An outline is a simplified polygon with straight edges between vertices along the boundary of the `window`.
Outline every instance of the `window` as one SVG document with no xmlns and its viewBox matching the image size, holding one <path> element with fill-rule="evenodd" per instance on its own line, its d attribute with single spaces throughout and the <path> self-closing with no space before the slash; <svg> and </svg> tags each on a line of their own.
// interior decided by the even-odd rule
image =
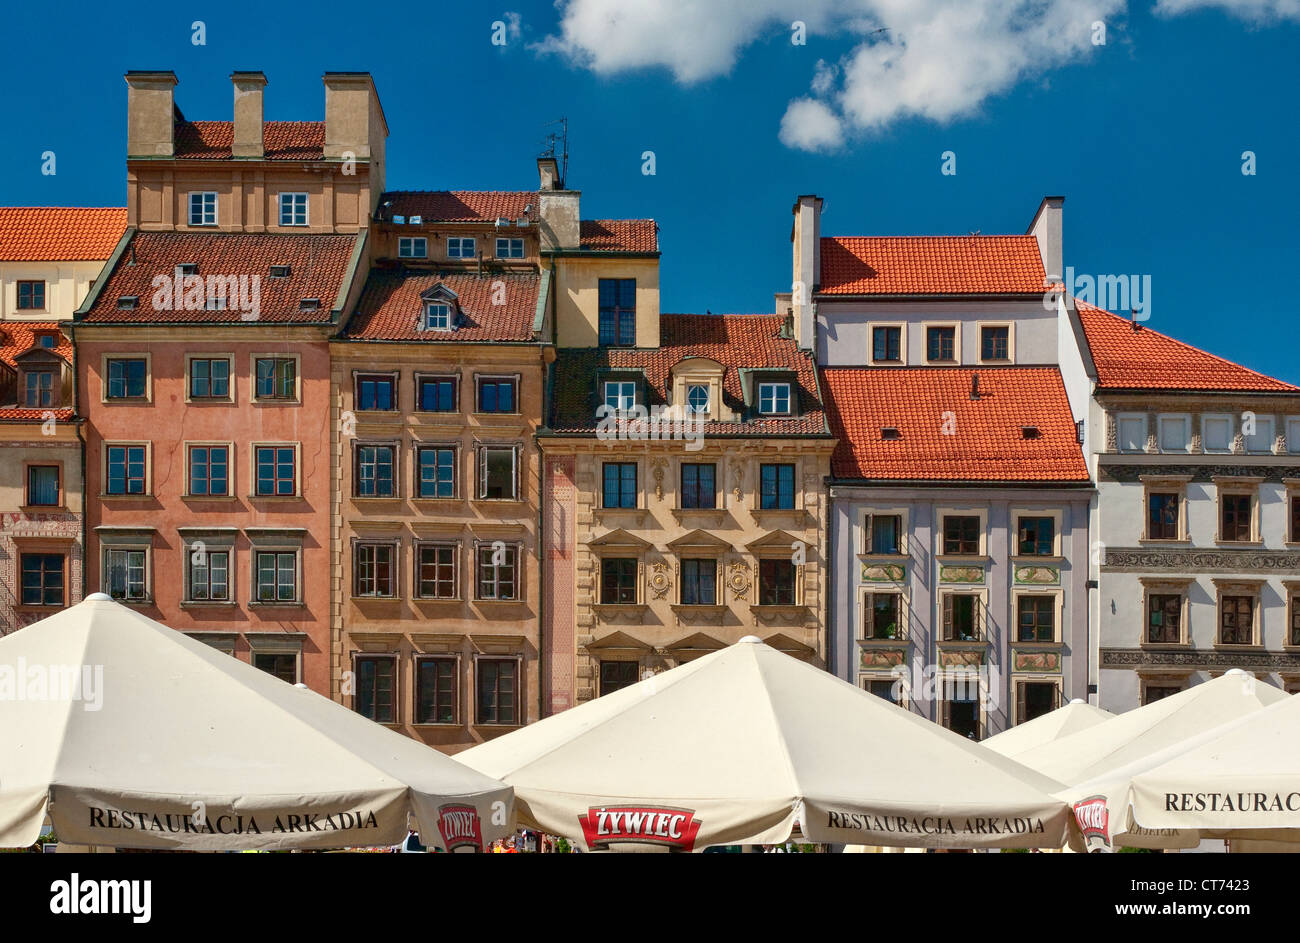
<svg viewBox="0 0 1300 943">
<path fill-rule="evenodd" d="M 1229 415 L 1204 415 L 1202 419 L 1202 447 L 1205 452 L 1213 452 L 1226 453 L 1231 450 L 1233 435 L 1233 418 Z"/>
<path fill-rule="evenodd" d="M 477 723 L 484 725 L 515 725 L 519 723 L 517 708 L 518 692 L 517 661 L 513 659 L 494 659 L 484 658 L 477 661 Z"/>
<path fill-rule="evenodd" d="M 46 283 L 42 280 L 19 280 L 17 284 L 17 306 L 19 310 L 45 310 L 45 303 Z"/>
<path fill-rule="evenodd" d="M 1148 494 L 1147 539 L 1156 540 L 1177 540 L 1180 536 L 1180 497 L 1178 493 L 1154 492 Z"/>
<path fill-rule="evenodd" d="M 793 509 L 795 505 L 794 481 L 795 477 L 795 466 L 790 464 L 763 464 L 760 469 L 760 509 Z"/>
<path fill-rule="evenodd" d="M 981 520 L 979 516 L 969 515 L 945 515 L 943 519 L 943 553 L 957 555 L 976 555 L 980 554 Z"/>
<path fill-rule="evenodd" d="M 456 724 L 457 690 L 457 661 L 453 658 L 421 658 L 416 661 L 416 709 L 415 724 Z"/>
<path fill-rule="evenodd" d="M 480 449 L 479 490 L 479 498 L 490 500 L 516 500 L 516 468 L 517 450 L 512 447 L 484 447 Z"/>
<path fill-rule="evenodd" d="M 632 381 L 607 381 L 604 385 L 604 405 L 610 410 L 617 412 L 631 412 L 636 405 L 636 383 Z"/>
<path fill-rule="evenodd" d="M 417 410 L 425 412 L 455 412 L 457 408 L 457 380 L 453 377 L 420 377 L 417 381 Z"/>
<path fill-rule="evenodd" d="M 1269 453 L 1273 451 L 1274 443 L 1274 422 L 1272 417 L 1256 416 L 1254 433 L 1245 436 L 1245 443 L 1246 451 L 1252 453 Z"/>
<path fill-rule="evenodd" d="M 1219 644 L 1228 645 L 1251 645 L 1253 641 L 1255 599 L 1251 596 L 1241 595 L 1224 595 L 1220 602 L 1220 625 Z"/>
<path fill-rule="evenodd" d="M 447 241 L 448 245 L 447 253 L 449 259 L 473 259 L 476 254 L 476 239 L 472 237 L 449 237 Z"/>
<path fill-rule="evenodd" d="M 1294 493 L 1290 495 L 1290 541 L 1300 543 L 1300 494 Z"/>
<path fill-rule="evenodd" d="M 189 391 L 191 399 L 228 399 L 230 394 L 229 383 L 230 362 L 224 358 L 193 358 L 189 360 L 190 376 Z"/>
<path fill-rule="evenodd" d="M 524 256 L 524 240 L 521 238 L 496 238 L 496 256 L 501 259 L 522 259 Z"/>
<path fill-rule="evenodd" d="M 951 593 L 944 595 L 942 619 L 943 637 L 944 641 L 977 641 L 980 635 L 979 598 L 976 594 Z"/>
<path fill-rule="evenodd" d="M 1160 416 L 1157 423 L 1158 429 L 1158 442 L 1161 452 L 1186 452 L 1190 444 L 1190 418 L 1185 416 Z"/>
<path fill-rule="evenodd" d="M 146 476 L 145 469 L 146 447 L 142 445 L 132 446 L 107 446 L 107 468 L 106 493 L 110 495 L 146 494 Z"/>
<path fill-rule="evenodd" d="M 27 470 L 27 487 L 25 505 L 31 507 L 56 507 L 60 505 L 61 491 L 61 465 L 28 465 Z"/>
<path fill-rule="evenodd" d="M 1180 693 L 1183 689 L 1182 687 L 1173 685 L 1158 685 L 1148 684 L 1144 686 L 1143 705 L 1151 704 Z"/>
<path fill-rule="evenodd" d="M 255 601 L 260 603 L 293 602 L 297 601 L 297 553 L 293 551 L 260 551 L 255 553 L 256 588 Z"/>
<path fill-rule="evenodd" d="M 230 600 L 229 574 L 229 551 L 195 550 L 191 549 L 187 557 L 188 563 L 188 601 L 199 601 L 225 602 Z"/>
<path fill-rule="evenodd" d="M 926 331 L 927 343 L 927 359 L 932 362 L 950 362 L 955 361 L 955 339 L 956 331 L 955 327 L 947 326 L 945 327 L 928 327 Z"/>
<path fill-rule="evenodd" d="M 395 447 L 391 446 L 371 445 L 359 445 L 356 449 L 356 457 L 355 496 L 360 497 L 395 497 L 394 464 Z"/>
<path fill-rule="evenodd" d="M 457 544 L 422 544 L 417 547 L 416 562 L 416 592 L 418 597 L 430 599 L 454 599 L 458 598 L 457 583 Z"/>
<path fill-rule="evenodd" d="M 256 392 L 258 400 L 293 400 L 297 394 L 297 364 L 294 358 L 267 357 L 257 358 L 255 363 L 256 379 Z"/>
<path fill-rule="evenodd" d="M 1018 554 L 1024 556 L 1053 556 L 1055 547 L 1055 521 L 1053 517 L 1047 516 L 1038 517 L 1020 516 L 1018 520 Z"/>
<path fill-rule="evenodd" d="M 717 561 L 710 559 L 684 559 L 682 563 L 681 590 L 681 605 L 699 605 L 712 606 L 717 604 L 716 591 Z"/>
<path fill-rule="evenodd" d="M 217 222 L 217 193 L 213 191 L 189 192 L 189 226 L 215 226 Z"/>
<path fill-rule="evenodd" d="M 902 637 L 900 616 L 901 606 L 901 597 L 899 593 L 884 592 L 867 594 L 864 612 L 864 638 L 878 640 L 897 639 Z"/>
<path fill-rule="evenodd" d="M 627 661 L 600 661 L 600 686 L 599 695 L 602 696 L 632 686 L 638 682 L 638 663 Z"/>
<path fill-rule="evenodd" d="M 886 362 L 901 363 L 902 359 L 901 350 L 902 327 L 898 326 L 878 326 L 872 328 L 872 359 L 876 362 Z"/>
<path fill-rule="evenodd" d="M 107 361 L 108 380 L 107 399 L 144 398 L 147 394 L 147 361 L 143 358 L 112 358 Z"/>
<path fill-rule="evenodd" d="M 430 303 L 425 306 L 423 330 L 430 331 L 450 331 L 452 324 L 452 309 L 450 305 L 443 303 Z"/>
<path fill-rule="evenodd" d="M 418 476 L 418 497 L 447 499 L 456 497 L 456 449 L 451 447 L 420 447 L 417 452 Z"/>
<path fill-rule="evenodd" d="M 1289 598 L 1289 629 L 1287 635 L 1287 644 L 1291 646 L 1300 646 L 1300 594 L 1292 593 Z"/>
<path fill-rule="evenodd" d="M 781 559 L 760 559 L 759 564 L 759 605 L 783 605 L 788 606 L 796 604 L 796 579 L 795 566 L 791 560 Z"/>
<path fill-rule="evenodd" d="M 1056 634 L 1056 600 L 1054 596 L 1022 595 L 1017 598 L 1017 642 L 1054 642 Z"/>
<path fill-rule="evenodd" d="M 394 547 L 390 544 L 357 544 L 355 548 L 354 565 L 354 595 L 358 597 L 394 597 L 396 593 Z"/>
<path fill-rule="evenodd" d="M 637 560 L 633 558 L 607 558 L 601 560 L 601 591 L 600 602 L 605 605 L 622 604 L 635 604 L 637 600 Z"/>
<path fill-rule="evenodd" d="M 687 390 L 687 411 L 689 415 L 707 415 L 709 411 L 710 399 L 708 384 L 689 384 Z"/>
<path fill-rule="evenodd" d="M 974 672 L 951 672 L 944 682 L 943 698 L 941 702 L 943 725 L 953 732 L 972 740 L 979 740 L 981 736 L 981 723 L 980 696 L 977 678 Z"/>
<path fill-rule="evenodd" d="M 252 652 L 252 665 L 288 684 L 296 684 L 298 680 L 298 657 L 296 653 L 288 652 Z"/>
<path fill-rule="evenodd" d="M 353 704 L 357 712 L 375 722 L 390 724 L 395 722 L 396 659 L 391 656 L 356 656 L 355 661 L 355 676 L 356 692 Z"/>
<path fill-rule="evenodd" d="M 229 451 L 227 446 L 190 446 L 189 451 L 189 487 L 188 494 L 195 496 L 229 496 Z"/>
<path fill-rule="evenodd" d="M 356 378 L 356 408 L 360 411 L 390 411 L 396 409 L 396 378 L 388 375 L 363 375 Z"/>
<path fill-rule="evenodd" d="M 770 414 L 785 415 L 791 413 L 791 396 L 790 383 L 759 383 L 759 411 L 764 415 Z"/>
<path fill-rule="evenodd" d="M 716 505 L 716 464 L 706 464 L 683 463 L 681 467 L 681 505 L 683 509 L 714 509 Z"/>
<path fill-rule="evenodd" d="M 478 382 L 478 413 L 499 413 L 510 414 L 516 412 L 516 381 L 512 378 L 481 378 Z"/>
<path fill-rule="evenodd" d="M 1056 683 L 1048 681 L 1017 681 L 1016 686 L 1016 713 L 1017 723 L 1024 723 L 1051 712 L 1061 706 L 1060 688 Z"/>
<path fill-rule="evenodd" d="M 291 446 L 265 446 L 255 448 L 256 481 L 255 496 L 296 496 L 296 449 Z"/>
<path fill-rule="evenodd" d="M 1147 599 L 1147 642 L 1153 644 L 1180 644 L 1182 640 L 1182 621 L 1183 599 L 1182 594 L 1168 593 L 1149 593 Z"/>
<path fill-rule="evenodd" d="M 1300 417 L 1288 417 L 1286 425 L 1286 433 L 1287 451 L 1291 453 L 1300 453 Z"/>
<path fill-rule="evenodd" d="M 146 585 L 145 572 L 147 551 L 143 549 L 106 549 L 105 554 L 104 581 L 106 591 L 111 598 L 126 601 L 144 601 L 146 597 Z"/>
<path fill-rule="evenodd" d="M 863 687 L 871 694 L 881 698 L 896 706 L 900 706 L 899 685 L 892 679 L 866 679 L 863 683 Z"/>
<path fill-rule="evenodd" d="M 1252 537 L 1253 501 L 1250 494 L 1221 493 L 1219 497 L 1221 525 L 1220 532 L 1220 541 L 1250 541 Z"/>
<path fill-rule="evenodd" d="M 400 258 L 427 258 L 427 239 L 423 237 L 399 237 L 398 253 Z"/>
<path fill-rule="evenodd" d="M 35 332 L 35 336 L 38 346 L 44 349 L 54 349 L 58 344 L 58 334 L 51 332 Z"/>
<path fill-rule="evenodd" d="M 599 346 L 634 346 L 636 338 L 636 279 L 598 279 L 599 332 Z"/>
<path fill-rule="evenodd" d="M 518 545 L 496 542 L 492 544 L 480 545 L 477 550 L 478 575 L 477 573 L 478 595 L 479 600 L 513 601 L 518 599 L 518 580 L 517 576 L 518 554 Z"/>
<path fill-rule="evenodd" d="M 603 508 L 637 508 L 637 463 L 607 463 L 603 465 Z"/>
<path fill-rule="evenodd" d="M 26 554 L 21 554 L 21 604 L 25 606 L 64 606 L 64 557 L 59 554 Z"/>
<path fill-rule="evenodd" d="M 39 408 L 52 407 L 54 403 L 54 385 L 55 375 L 53 371 L 43 370 L 31 370 L 25 372 L 25 405 L 30 408 Z"/>
<path fill-rule="evenodd" d="M 981 360 L 987 362 L 1010 361 L 1010 327 L 1005 325 L 997 326 L 981 326 Z"/>
<path fill-rule="evenodd" d="M 279 213 L 281 226 L 308 226 L 308 194 L 304 192 L 286 192 L 279 194 Z"/>
<path fill-rule="evenodd" d="M 1117 444 L 1120 452 L 1140 452 L 1145 450 L 1147 437 L 1145 416 L 1120 416 L 1117 423 Z"/>
<path fill-rule="evenodd" d="M 868 552 L 872 554 L 895 555 L 901 553 L 901 542 L 902 520 L 901 515 L 873 514 L 869 520 L 869 539 Z"/>
</svg>

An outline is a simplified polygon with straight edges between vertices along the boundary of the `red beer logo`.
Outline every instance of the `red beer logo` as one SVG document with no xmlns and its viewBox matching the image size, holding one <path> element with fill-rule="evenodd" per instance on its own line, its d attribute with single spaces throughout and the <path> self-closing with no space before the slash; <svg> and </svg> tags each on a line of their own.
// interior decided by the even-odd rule
<svg viewBox="0 0 1300 943">
<path fill-rule="evenodd" d="M 675 850 L 692 851 L 701 823 L 695 819 L 694 810 L 664 807 L 618 806 L 591 807 L 585 816 L 579 814 L 578 818 L 588 849 L 605 848 L 614 843 L 626 842 L 649 843 L 669 846 Z"/>
<path fill-rule="evenodd" d="M 481 823 L 476 808 L 470 805 L 451 804 L 440 807 L 438 824 L 446 850 L 450 851 L 463 846 L 471 846 L 478 850 L 482 851 Z"/>
<path fill-rule="evenodd" d="M 1105 796 L 1093 796 L 1075 803 L 1073 807 L 1074 814 L 1082 834 L 1085 844 L 1089 850 L 1108 849 L 1112 846 L 1109 835 L 1109 813 Z"/>
</svg>

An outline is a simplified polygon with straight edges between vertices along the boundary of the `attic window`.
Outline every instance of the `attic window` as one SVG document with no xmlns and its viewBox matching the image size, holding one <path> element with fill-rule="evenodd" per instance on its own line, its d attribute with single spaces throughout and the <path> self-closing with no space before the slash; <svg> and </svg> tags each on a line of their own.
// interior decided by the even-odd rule
<svg viewBox="0 0 1300 943">
<path fill-rule="evenodd" d="M 52 349 L 57 346 L 56 335 L 49 332 L 40 332 L 36 334 L 37 346 L 46 349 Z"/>
<path fill-rule="evenodd" d="M 1024 439 L 1036 439 L 1040 438 L 1040 431 L 1038 427 L 1034 426 L 1022 426 L 1022 435 Z"/>
<path fill-rule="evenodd" d="M 422 329 L 428 331 L 450 331 L 452 327 L 452 309 L 450 305 L 443 303 L 428 303 L 425 307 Z"/>
<path fill-rule="evenodd" d="M 275 278 L 286 278 L 290 276 L 291 268 L 289 264 L 272 264 L 270 267 L 270 277 Z"/>
<path fill-rule="evenodd" d="M 121 310 L 133 310 L 137 308 L 138 304 L 138 296 L 131 295 L 120 296 L 117 303 L 117 308 Z"/>
<path fill-rule="evenodd" d="M 320 309 L 320 300 L 317 298 L 304 298 L 300 300 L 299 309 L 305 311 L 314 311 Z"/>
<path fill-rule="evenodd" d="M 898 440 L 902 438 L 900 430 L 895 427 L 881 427 L 881 436 L 882 440 Z"/>
<path fill-rule="evenodd" d="M 179 274 L 183 276 L 192 276 L 198 274 L 198 264 L 190 262 L 192 263 L 181 263 L 177 264 L 176 268 Z"/>
</svg>

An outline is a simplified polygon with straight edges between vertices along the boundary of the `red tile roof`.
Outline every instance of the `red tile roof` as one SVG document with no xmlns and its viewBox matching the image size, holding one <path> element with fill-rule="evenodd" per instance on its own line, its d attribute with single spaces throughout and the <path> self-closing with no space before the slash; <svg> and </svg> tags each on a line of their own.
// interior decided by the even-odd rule
<svg viewBox="0 0 1300 943">
<path fill-rule="evenodd" d="M 1084 482 L 1090 480 L 1059 370 L 1054 367 L 937 368 L 827 367 L 820 370 L 831 429 L 840 440 L 832 457 L 832 477 L 849 480 L 1034 482 Z M 881 431 L 888 426 L 898 430 L 902 437 L 885 440 Z M 980 398 L 971 400 L 972 378 L 978 373 Z M 1039 438 L 1024 438 L 1022 427 L 1037 427 Z M 952 418 L 952 434 L 943 434 L 946 419 Z"/>
<path fill-rule="evenodd" d="M 1044 292 L 1045 273 L 1036 238 L 1032 235 L 905 237 L 826 237 L 821 239 L 821 292 L 828 294 L 1031 294 Z"/>
<path fill-rule="evenodd" d="M 580 248 L 589 251 L 605 251 L 651 253 L 658 251 L 657 226 L 653 219 L 628 219 L 624 220 L 582 220 L 580 224 Z"/>
<path fill-rule="evenodd" d="M 0 407 L 0 422 L 43 422 L 52 418 L 59 421 L 67 421 L 73 417 L 73 410 L 69 408 L 59 408 L 55 409 L 43 408 L 11 407 Z"/>
<path fill-rule="evenodd" d="M 556 433 L 595 432 L 597 425 L 596 410 L 603 401 L 597 391 L 601 371 L 625 369 L 644 373 L 648 407 L 667 405 L 672 367 L 689 358 L 709 358 L 724 366 L 723 397 L 726 407 L 747 418 L 738 422 L 707 422 L 704 435 L 824 435 L 825 421 L 815 370 L 811 358 L 798 350 L 794 339 L 779 336 L 784 318 L 779 315 L 699 315 L 665 314 L 660 317 L 660 348 L 560 348 L 555 366 L 555 404 L 550 426 Z M 792 373 L 800 414 L 784 418 L 756 418 L 745 402 L 740 370 L 767 369 Z"/>
<path fill-rule="evenodd" d="M 56 346 L 48 349 L 71 363 L 73 356 L 73 345 L 60 330 L 61 322 L 52 321 L 42 322 L 10 321 L 0 321 L 0 360 L 11 367 L 16 365 L 15 357 L 38 345 L 36 336 L 38 332 L 53 332 L 57 334 Z"/>
<path fill-rule="evenodd" d="M 394 215 L 423 217 L 424 221 L 457 222 L 482 222 L 504 217 L 514 221 L 526 215 L 525 207 L 532 205 L 532 214 L 535 219 L 538 203 L 536 191 L 390 191 L 381 195 L 380 206 L 389 201 L 388 218 Z"/>
<path fill-rule="evenodd" d="M 368 340 L 403 340 L 425 342 L 456 342 L 533 341 L 532 327 L 537 305 L 540 276 L 534 273 L 485 275 L 424 273 L 398 270 L 375 269 L 368 278 L 356 311 L 344 332 L 344 337 Z M 460 312 L 459 328 L 452 332 L 419 330 L 423 306 L 420 294 L 442 284 L 456 294 Z"/>
<path fill-rule="evenodd" d="M 0 261 L 96 261 L 108 259 L 126 228 L 126 208 L 116 207 L 74 208 L 62 207 L 0 207 Z"/>
<path fill-rule="evenodd" d="M 1099 389 L 1271 392 L 1297 393 L 1300 388 L 1241 366 L 1143 326 L 1136 331 L 1131 320 L 1075 299 L 1080 319 L 1097 372 Z"/>
<path fill-rule="evenodd" d="M 268 160 L 322 160 L 324 155 L 325 123 L 318 121 L 266 121 L 263 125 L 264 158 Z M 174 157 L 186 159 L 231 159 L 233 150 L 233 121 L 185 121 L 176 123 L 174 134 Z"/>
<path fill-rule="evenodd" d="M 332 234 L 269 234 L 138 232 L 125 252 L 90 310 L 82 319 L 84 323 L 229 323 L 238 322 L 327 323 L 349 265 L 357 236 Z M 154 311 L 155 288 L 152 282 L 158 275 L 173 280 L 176 266 L 185 263 L 198 263 L 197 275 L 205 281 L 211 276 L 257 276 L 259 311 L 251 319 L 231 300 L 226 310 L 180 309 L 176 306 Z M 289 264 L 290 276 L 270 278 L 270 265 Z M 119 309 L 118 304 L 121 296 L 137 296 L 136 309 Z M 300 301 L 306 298 L 320 299 L 318 310 L 301 310 Z M 248 301 L 252 300 L 252 281 L 247 281 Z"/>
</svg>

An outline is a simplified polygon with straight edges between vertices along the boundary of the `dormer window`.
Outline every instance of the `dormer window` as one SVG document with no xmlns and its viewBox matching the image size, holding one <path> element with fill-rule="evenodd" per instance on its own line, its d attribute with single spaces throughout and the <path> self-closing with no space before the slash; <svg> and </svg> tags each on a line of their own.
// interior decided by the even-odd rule
<svg viewBox="0 0 1300 943">
<path fill-rule="evenodd" d="M 610 410 L 616 412 L 629 412 L 634 408 L 636 400 L 635 392 L 636 386 L 635 381 L 607 381 L 604 385 L 604 404 Z"/>
<path fill-rule="evenodd" d="M 127 296 L 120 296 L 117 303 L 117 308 L 121 310 L 133 310 L 137 308 L 138 304 L 138 296 L 132 295 Z"/>
<path fill-rule="evenodd" d="M 54 371 L 42 370 L 33 370 L 25 373 L 25 405 L 30 408 L 50 407 L 54 405 Z"/>
<path fill-rule="evenodd" d="M 198 267 L 197 263 L 179 263 L 176 267 L 177 273 L 183 277 L 190 276 L 198 275 Z"/>
<path fill-rule="evenodd" d="M 275 278 L 286 278 L 290 276 L 291 272 L 291 266 L 287 264 L 272 264 L 270 267 L 270 277 Z"/>
<path fill-rule="evenodd" d="M 423 237 L 399 237 L 398 258 L 427 258 L 427 239 Z"/>
<path fill-rule="evenodd" d="M 1031 440 L 1040 438 L 1040 431 L 1038 427 L 1034 426 L 1022 426 L 1022 437 L 1027 440 Z"/>
<path fill-rule="evenodd" d="M 449 237 L 447 252 L 449 259 L 474 259 L 476 252 L 476 239 L 472 237 Z"/>
<path fill-rule="evenodd" d="M 687 412 L 692 415 L 706 415 L 709 411 L 709 387 L 705 384 L 689 384 L 687 391 Z"/>
<path fill-rule="evenodd" d="M 36 336 L 38 346 L 45 349 L 52 349 L 56 347 L 57 343 L 57 335 L 49 332 L 39 332 Z"/>
<path fill-rule="evenodd" d="M 424 316 L 424 321 L 422 329 L 428 331 L 451 331 L 452 310 L 450 305 L 442 303 L 430 303 L 425 305 Z"/>
<path fill-rule="evenodd" d="M 902 437 L 899 429 L 895 427 L 881 427 L 881 436 L 882 440 L 900 440 Z"/>
<path fill-rule="evenodd" d="M 305 311 L 314 311 L 319 309 L 320 305 L 320 300 L 317 298 L 304 298 L 300 300 L 299 309 Z"/>
<path fill-rule="evenodd" d="M 788 415 L 791 410 L 791 391 L 789 382 L 761 382 L 759 386 L 759 412 L 765 415 Z"/>
</svg>

